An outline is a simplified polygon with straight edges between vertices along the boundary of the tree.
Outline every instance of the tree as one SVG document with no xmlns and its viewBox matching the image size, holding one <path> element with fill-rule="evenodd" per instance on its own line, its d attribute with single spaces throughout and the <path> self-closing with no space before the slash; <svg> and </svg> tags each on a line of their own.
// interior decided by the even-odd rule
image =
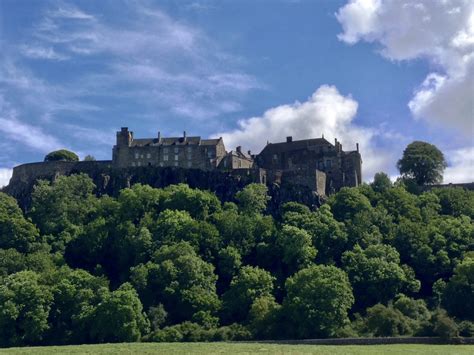
<svg viewBox="0 0 474 355">
<path fill-rule="evenodd" d="M 64 267 L 50 275 L 51 290 L 53 299 L 49 320 L 51 328 L 48 332 L 48 343 L 57 344 L 69 344 L 73 343 L 77 344 L 86 343 L 91 341 L 89 330 L 92 325 L 95 321 L 93 312 L 102 300 L 102 296 L 108 286 L 108 281 L 104 278 L 96 277 L 83 270 L 78 269 L 74 270 Z"/>
<path fill-rule="evenodd" d="M 415 180 L 418 185 L 422 185 L 438 183 L 442 181 L 442 175 L 444 170 L 447 166 L 443 153 L 434 145 L 420 141 L 414 141 L 405 148 L 402 158 L 398 161 L 397 166 L 401 175 Z"/>
<path fill-rule="evenodd" d="M 311 236 L 306 231 L 293 226 L 284 225 L 279 234 L 278 232 L 276 243 L 282 256 L 282 260 L 287 267 L 289 274 L 291 274 L 300 269 L 309 266 L 315 259 L 317 251 L 313 246 Z"/>
<path fill-rule="evenodd" d="M 32 197 L 32 206 L 30 214 L 33 221 L 44 235 L 50 235 L 54 237 L 51 242 L 55 247 L 55 249 L 63 250 L 66 244 L 77 236 L 82 229 L 84 224 L 88 221 L 97 204 L 98 199 L 92 194 L 95 186 L 91 178 L 85 174 L 78 174 L 80 175 L 61 176 L 51 183 L 44 180 L 40 180 L 33 190 Z"/>
<path fill-rule="evenodd" d="M 339 221 L 349 220 L 353 218 L 355 214 L 362 212 L 371 210 L 371 206 L 370 202 L 367 197 L 362 194 L 359 189 L 353 188 L 343 187 L 329 202 L 333 213 L 335 218 Z"/>
<path fill-rule="evenodd" d="M 0 286 L 0 346 L 11 346 L 32 345 L 39 344 L 48 328 L 48 317 L 52 299 L 50 289 L 39 282 L 39 275 L 32 271 L 21 271 L 5 278 Z"/>
<path fill-rule="evenodd" d="M 90 155 L 86 155 L 83 160 L 86 161 L 96 161 L 96 158 L 94 156 Z"/>
<path fill-rule="evenodd" d="M 55 151 L 51 152 L 45 156 L 44 160 L 45 162 L 60 161 L 79 161 L 79 158 L 75 153 L 65 149 Z"/>
<path fill-rule="evenodd" d="M 299 338 L 326 337 L 331 336 L 347 322 L 347 317 L 348 311 L 354 302 L 351 286 L 348 278 L 345 272 L 333 266 L 318 265 L 314 265 L 304 269 L 300 270 L 293 276 L 287 279 L 285 286 L 287 294 L 283 304 L 286 315 L 290 322 L 287 326 L 290 334 Z"/>
<path fill-rule="evenodd" d="M 220 306 L 220 302 L 216 293 L 216 278 L 213 265 L 205 262 L 197 255 L 195 250 L 188 242 L 180 242 L 175 244 L 162 246 L 152 257 L 151 261 L 145 264 L 141 264 L 131 269 L 131 279 L 133 284 L 138 291 L 143 302 L 147 308 L 162 303 L 168 312 L 168 320 L 175 323 L 191 319 L 196 312 L 202 311 L 217 312 Z"/>
<path fill-rule="evenodd" d="M 371 184 L 372 189 L 376 192 L 379 193 L 383 192 L 387 190 L 392 187 L 392 183 L 389 177 L 386 173 L 382 172 L 377 172 L 374 177 L 374 181 Z"/>
<path fill-rule="evenodd" d="M 96 342 L 136 342 L 149 331 L 149 322 L 146 316 L 143 312 L 143 307 L 134 288 L 130 284 L 126 283 L 119 287 L 116 291 L 110 292 L 103 290 L 102 299 L 100 303 L 94 310 L 92 317 L 93 321 L 90 330 L 92 339 Z"/>
<path fill-rule="evenodd" d="M 474 304 L 472 300 L 474 300 L 474 259 L 467 258 L 455 268 L 454 275 L 448 282 L 444 291 L 443 303 L 446 307 L 449 313 L 460 318 L 474 321 Z"/>
<path fill-rule="evenodd" d="M 31 251 L 36 247 L 38 247 L 41 241 L 37 228 L 28 220 L 24 216 L 15 199 L 7 194 L 0 192 L 0 248 L 4 249 L 13 248 L 23 253 Z"/>
<path fill-rule="evenodd" d="M 372 245 L 364 250 L 357 245 L 352 251 L 348 251 L 343 254 L 342 261 L 345 270 L 348 274 L 350 280 L 353 287 L 357 307 L 363 309 L 376 303 L 381 302 L 386 303 L 398 293 L 404 291 L 418 291 L 421 283 L 413 278 L 413 273 L 400 265 L 399 253 L 392 246 L 380 244 L 382 245 Z"/>
<path fill-rule="evenodd" d="M 246 214 L 261 213 L 266 209 L 267 203 L 269 199 L 267 192 L 268 190 L 266 186 L 262 184 L 253 183 L 248 185 L 243 189 L 236 193 L 235 197 L 238 202 L 240 210 Z"/>
<path fill-rule="evenodd" d="M 267 271 L 257 267 L 247 266 L 243 266 L 240 270 L 238 275 L 233 278 L 229 289 L 223 296 L 224 301 L 223 306 L 227 322 L 239 322 L 244 320 L 247 318 L 250 307 L 256 298 L 272 296 L 274 277 Z"/>
</svg>

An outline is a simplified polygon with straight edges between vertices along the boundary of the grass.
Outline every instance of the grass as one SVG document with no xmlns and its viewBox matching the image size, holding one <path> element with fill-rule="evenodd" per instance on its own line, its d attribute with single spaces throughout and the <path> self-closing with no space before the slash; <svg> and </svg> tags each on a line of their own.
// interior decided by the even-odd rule
<svg viewBox="0 0 474 355">
<path fill-rule="evenodd" d="M 40 355 L 53 354 L 251 354 L 255 353 L 270 354 L 316 354 L 327 355 L 350 354 L 425 354 L 433 355 L 443 354 L 474 354 L 474 345 L 409 345 L 405 344 L 387 345 L 352 345 L 348 346 L 308 345 L 288 345 L 253 343 L 229 343 L 222 342 L 218 343 L 131 343 L 67 346 L 33 347 L 0 349 L 0 354 L 36 354 Z"/>
</svg>

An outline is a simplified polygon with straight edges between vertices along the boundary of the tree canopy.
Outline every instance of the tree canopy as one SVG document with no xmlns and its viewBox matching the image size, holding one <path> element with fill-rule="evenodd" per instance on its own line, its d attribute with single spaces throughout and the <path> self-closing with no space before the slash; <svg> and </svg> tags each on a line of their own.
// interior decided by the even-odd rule
<svg viewBox="0 0 474 355">
<path fill-rule="evenodd" d="M 342 189 L 317 208 L 292 201 L 267 211 L 268 194 L 264 185 L 249 185 L 233 196 L 233 202 L 222 203 L 215 194 L 181 184 L 160 188 L 139 184 L 120 190 L 113 196 L 97 196 L 93 182 L 87 175 L 60 176 L 53 181 L 38 181 L 31 195 L 31 208 L 24 213 L 12 197 L 0 192 L 0 346 L 10 346 L 138 341 L 196 341 L 361 336 L 452 336 L 474 334 L 473 289 L 474 225 L 473 220 L 474 192 L 457 188 L 435 189 L 412 194 L 403 183 L 392 184 L 385 174 L 379 173 L 371 184 Z"/>
<path fill-rule="evenodd" d="M 65 149 L 61 149 L 61 150 L 54 151 L 47 154 L 44 159 L 45 162 L 60 161 L 79 161 L 79 157 L 73 152 Z"/>
<path fill-rule="evenodd" d="M 420 141 L 414 141 L 405 148 L 402 158 L 398 161 L 397 166 L 401 175 L 413 179 L 419 185 L 438 183 L 442 181 L 443 173 L 444 170 L 447 166 L 443 153 L 434 145 Z"/>
</svg>

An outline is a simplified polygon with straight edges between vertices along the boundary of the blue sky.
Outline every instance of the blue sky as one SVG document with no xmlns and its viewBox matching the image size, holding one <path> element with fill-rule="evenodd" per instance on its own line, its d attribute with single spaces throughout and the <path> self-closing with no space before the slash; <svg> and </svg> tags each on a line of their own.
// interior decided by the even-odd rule
<svg viewBox="0 0 474 355">
<path fill-rule="evenodd" d="M 414 140 L 430 141 L 444 151 L 450 163 L 445 175 L 447 182 L 471 181 L 474 174 L 474 75 L 474 9 L 471 1 L 340 0 L 174 1 L 52 1 L 2 0 L 0 8 L 0 185 L 7 183 L 13 165 L 42 160 L 49 151 L 60 148 L 72 149 L 82 157 L 90 153 L 99 159 L 110 159 L 116 130 L 126 125 L 139 137 L 180 134 L 185 129 L 190 135 L 223 136 L 228 150 L 238 145 L 257 153 L 268 141 L 282 141 L 288 134 L 297 139 L 323 135 L 342 142 L 344 149 L 353 150 L 357 141 L 361 146 L 365 179 L 369 180 L 377 170 L 396 176 L 395 164 L 407 144 Z"/>
</svg>

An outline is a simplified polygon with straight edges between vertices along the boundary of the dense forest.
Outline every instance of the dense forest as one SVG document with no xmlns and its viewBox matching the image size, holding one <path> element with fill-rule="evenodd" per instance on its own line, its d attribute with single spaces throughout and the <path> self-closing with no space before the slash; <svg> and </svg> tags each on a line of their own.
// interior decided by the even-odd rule
<svg viewBox="0 0 474 355">
<path fill-rule="evenodd" d="M 448 188 L 414 191 L 402 179 L 393 184 L 385 173 L 378 173 L 372 183 L 353 188 L 344 188 L 330 197 L 322 207 L 314 210 L 294 202 L 284 203 L 276 215 L 266 213 L 268 199 L 266 186 L 250 184 L 235 195 L 235 202 L 222 203 L 213 193 L 191 188 L 184 184 L 158 189 L 139 184 L 122 190 L 117 197 L 95 195 L 92 180 L 86 175 L 61 176 L 53 182 L 39 181 L 32 194 L 32 206 L 25 215 L 11 196 L 0 193 L 0 346 L 149 341 L 195 341 L 378 336 L 474 336 L 474 192 L 456 188 Z"/>
</svg>

